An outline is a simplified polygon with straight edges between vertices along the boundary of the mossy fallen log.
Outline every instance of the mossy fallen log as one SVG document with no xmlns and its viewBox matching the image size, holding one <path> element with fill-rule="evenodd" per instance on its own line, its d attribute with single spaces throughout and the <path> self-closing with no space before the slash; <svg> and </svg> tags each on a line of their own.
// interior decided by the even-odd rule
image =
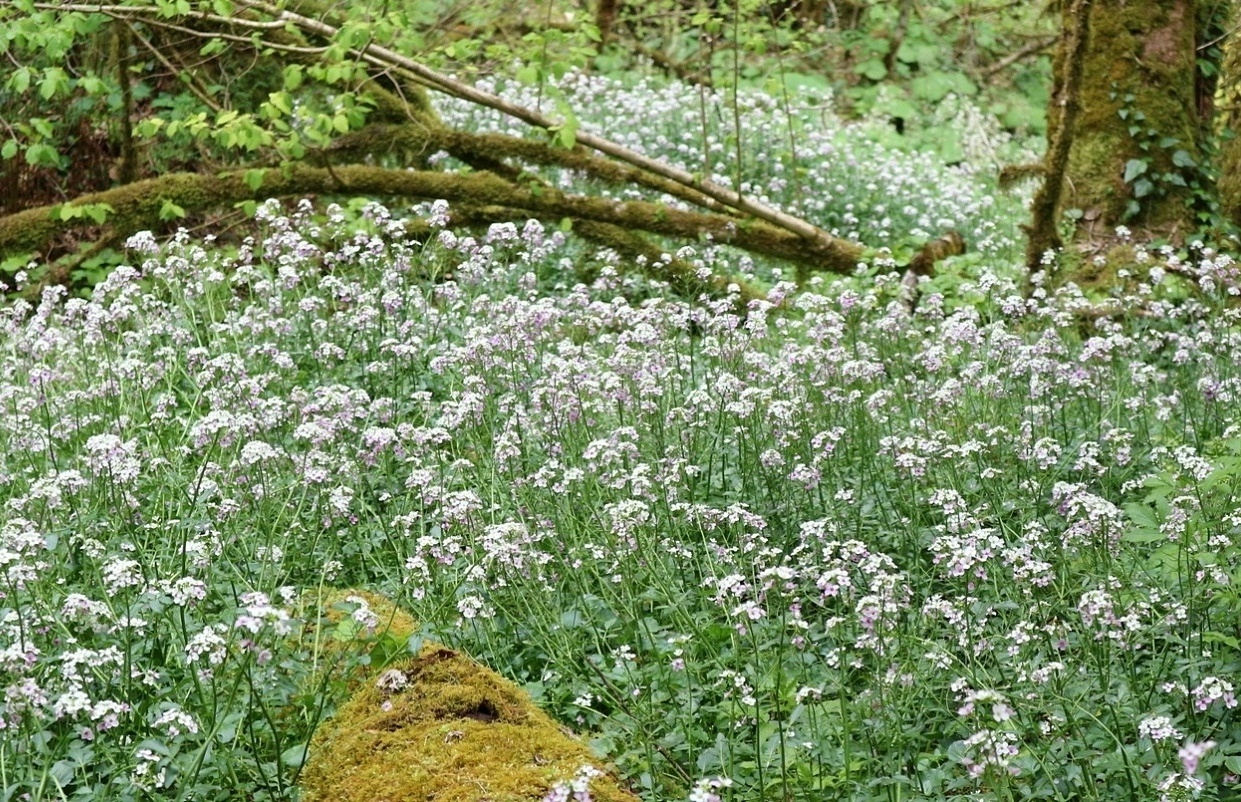
<svg viewBox="0 0 1241 802">
<path fill-rule="evenodd" d="M 336 138 L 325 153 L 332 158 L 356 161 L 371 156 L 392 155 L 405 161 L 404 167 L 417 164 L 436 151 L 445 151 L 471 165 L 477 160 L 512 159 L 533 165 L 553 166 L 576 171 L 612 185 L 623 187 L 636 185 L 677 198 L 704 209 L 723 214 L 734 215 L 735 211 L 699 191 L 644 170 L 599 156 L 582 147 L 558 148 L 539 141 L 496 133 L 472 133 L 418 122 L 397 124 L 378 122 Z"/>
<path fill-rule="evenodd" d="M 741 221 L 724 215 L 684 211 L 645 201 L 622 201 L 564 193 L 544 186 L 519 187 L 489 173 L 464 174 L 351 165 L 328 168 L 296 164 L 266 170 L 257 188 L 246 182 L 246 169 L 212 175 L 175 173 L 80 197 L 71 205 L 110 209 L 103 224 L 119 237 L 162 225 L 172 205 L 187 213 L 229 206 L 240 201 L 321 194 L 438 199 L 481 206 L 492 205 L 523 209 L 532 217 L 558 220 L 567 217 L 694 241 L 702 237 L 817 270 L 851 273 L 868 252 L 854 243 L 833 239 L 812 241 L 758 220 Z M 34 208 L 0 218 L 0 257 L 39 250 L 67 231 L 94 224 L 90 219 L 64 214 L 59 205 Z"/>
<path fill-rule="evenodd" d="M 598 802 L 639 802 L 616 777 L 600 770 L 588 747 L 539 709 L 520 688 L 461 653 L 430 642 L 417 655 L 351 675 L 352 694 L 316 732 L 301 779 L 303 802 L 541 802 L 557 784 L 577 779 L 588 783 L 592 798 Z M 369 648 L 380 638 L 405 640 L 417 630 L 413 618 L 381 596 L 352 589 L 304 597 L 303 604 L 318 608 L 318 625 L 310 629 L 317 655 L 330 663 L 344 649 Z M 331 637 L 339 628 L 352 622 L 363 626 L 356 640 Z"/>
</svg>

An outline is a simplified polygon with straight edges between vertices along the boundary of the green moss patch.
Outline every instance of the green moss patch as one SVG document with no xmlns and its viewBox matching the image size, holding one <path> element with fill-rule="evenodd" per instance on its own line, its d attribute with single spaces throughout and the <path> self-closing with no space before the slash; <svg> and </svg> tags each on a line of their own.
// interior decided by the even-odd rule
<svg viewBox="0 0 1241 802">
<path fill-rule="evenodd" d="M 330 721 L 324 724 L 314 739 L 303 780 L 305 802 L 427 802 L 540 802 L 557 782 L 573 778 L 585 766 L 596 762 L 589 749 L 536 707 L 522 690 L 464 655 L 439 645 L 429 643 L 416 658 L 405 660 L 368 679 Z M 636 802 L 637 798 L 612 776 L 603 774 L 590 781 L 590 792 L 598 802 Z"/>
</svg>

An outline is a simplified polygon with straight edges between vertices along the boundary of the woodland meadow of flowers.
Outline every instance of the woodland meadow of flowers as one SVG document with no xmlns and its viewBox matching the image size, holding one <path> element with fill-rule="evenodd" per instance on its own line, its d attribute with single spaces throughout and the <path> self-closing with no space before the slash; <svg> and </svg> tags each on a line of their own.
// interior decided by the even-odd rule
<svg viewBox="0 0 1241 802">
<path fill-rule="evenodd" d="M 1237 264 L 1221 252 L 1132 247 L 1133 263 L 1109 306 L 1041 273 L 1028 295 L 1012 262 L 1022 201 L 989 193 L 980 174 L 1004 147 L 977 112 L 956 115 L 970 158 L 956 169 L 896 148 L 809 105 L 793 117 L 759 95 L 745 96 L 750 137 L 776 143 L 797 123 L 797 154 L 754 164 L 749 189 L 864 241 L 961 229 L 976 251 L 966 270 L 928 284 L 914 312 L 903 303 L 899 275 L 881 259 L 842 279 L 813 277 L 798 289 L 777 270 L 705 241 L 676 254 L 706 270 L 755 275 L 772 290 L 743 312 L 730 299 L 679 299 L 619 260 L 533 221 L 473 234 L 444 230 L 444 203 L 403 210 L 268 202 L 257 210 L 259 234 L 234 247 L 183 234 L 167 244 L 141 234 L 127 242 L 128 261 L 82 299 L 52 287 L 35 304 L 13 299 L 0 310 L 0 689 L 0 799 L 293 799 L 310 736 L 336 703 L 305 639 L 307 595 L 353 586 L 386 593 L 415 616 L 425 637 L 460 648 L 521 685 L 650 800 L 1238 799 L 1241 485 L 1241 316 Z M 683 137 L 655 126 L 679 108 L 692 128 L 699 112 L 674 90 L 638 86 L 595 101 L 653 153 L 675 160 Z M 588 799 L 592 768 L 549 790 L 548 799 Z M 415 214 L 433 225 L 432 237 L 410 238 L 403 220 Z M 377 622 L 358 602 L 359 635 Z M 582 78 L 583 109 L 602 93 Z M 701 136 L 709 149 L 728 141 L 724 130 Z"/>
</svg>

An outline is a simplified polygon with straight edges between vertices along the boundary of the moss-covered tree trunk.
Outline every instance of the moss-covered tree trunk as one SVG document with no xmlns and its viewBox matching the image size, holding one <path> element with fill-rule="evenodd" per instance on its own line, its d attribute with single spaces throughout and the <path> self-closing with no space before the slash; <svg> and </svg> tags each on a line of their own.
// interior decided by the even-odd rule
<svg viewBox="0 0 1241 802">
<path fill-rule="evenodd" d="M 1201 123 L 1195 96 L 1197 10 L 1195 0 L 1094 0 L 1083 13 L 1089 15 L 1080 83 L 1073 87 L 1067 48 L 1062 48 L 1055 67 L 1055 87 L 1075 94 L 1079 112 L 1074 117 L 1067 163 L 1062 176 L 1047 176 L 1062 181 L 1059 209 L 1081 209 L 1084 235 L 1110 233 L 1114 226 L 1121 223 L 1167 234 L 1185 229 L 1192 218 L 1190 188 L 1200 156 Z M 1080 20 L 1070 18 L 1078 4 L 1066 3 L 1066 31 L 1074 29 Z M 1048 117 L 1052 128 L 1062 117 L 1054 107 Z M 1053 104 L 1063 102 L 1064 91 L 1053 93 Z M 1057 132 L 1049 131 L 1052 142 Z"/>
<path fill-rule="evenodd" d="M 1218 187 L 1223 212 L 1231 222 L 1241 226 L 1241 35 L 1237 32 L 1241 25 L 1241 4 L 1234 13 L 1231 36 L 1225 41 L 1220 80 L 1216 95 L 1216 111 L 1215 130 L 1219 137 L 1220 175 Z"/>
</svg>

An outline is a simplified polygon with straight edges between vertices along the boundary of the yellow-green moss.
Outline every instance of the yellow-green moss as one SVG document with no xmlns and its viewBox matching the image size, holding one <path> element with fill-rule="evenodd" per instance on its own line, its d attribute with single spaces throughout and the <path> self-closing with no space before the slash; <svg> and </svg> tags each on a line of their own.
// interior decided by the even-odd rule
<svg viewBox="0 0 1241 802">
<path fill-rule="evenodd" d="M 1105 226 L 1120 222 L 1133 195 L 1132 187 L 1124 182 L 1125 163 L 1131 159 L 1148 160 L 1147 175 L 1179 171 L 1172 162 L 1173 151 L 1182 150 L 1199 159 L 1199 137 L 1195 96 L 1195 13 L 1190 0 L 1095 0 L 1091 9 L 1088 44 L 1080 95 L 1080 108 L 1069 163 L 1064 206 L 1097 211 Z M 1187 218 L 1186 200 L 1190 191 L 1163 183 L 1164 194 L 1153 193 L 1142 199 L 1142 223 L 1152 227 L 1167 227 Z M 1174 146 L 1160 146 L 1163 138 L 1178 140 Z M 1140 128 L 1132 135 L 1129 126 Z"/>
<path fill-rule="evenodd" d="M 299 602 L 298 616 L 308 624 L 302 634 L 304 645 L 313 654 L 315 669 L 307 680 L 310 687 L 328 687 L 324 681 L 329 675 L 352 686 L 363 680 L 391 656 L 399 654 L 419 628 L 412 616 L 382 595 L 359 589 L 318 589 L 303 594 Z M 354 620 L 353 613 L 365 605 L 375 626 L 369 627 Z M 371 662 L 361 667 L 358 658 L 368 656 Z M 337 675 L 337 670 L 348 673 Z"/>
<path fill-rule="evenodd" d="M 572 778 L 584 766 L 598 763 L 586 746 L 563 730 L 514 685 L 465 656 L 437 644 L 428 644 L 419 655 L 370 678 L 315 735 L 303 778 L 304 802 L 540 802 L 557 781 Z M 637 798 L 609 774 L 591 781 L 592 797 L 600 802 L 636 802 Z"/>
<path fill-rule="evenodd" d="M 1237 8 L 1232 29 L 1233 33 L 1226 40 L 1220 78 L 1216 94 L 1217 116 L 1215 130 L 1220 142 L 1220 174 L 1218 189 L 1223 212 L 1231 222 L 1241 226 L 1241 36 L 1236 32 L 1241 23 L 1241 7 Z"/>
</svg>

